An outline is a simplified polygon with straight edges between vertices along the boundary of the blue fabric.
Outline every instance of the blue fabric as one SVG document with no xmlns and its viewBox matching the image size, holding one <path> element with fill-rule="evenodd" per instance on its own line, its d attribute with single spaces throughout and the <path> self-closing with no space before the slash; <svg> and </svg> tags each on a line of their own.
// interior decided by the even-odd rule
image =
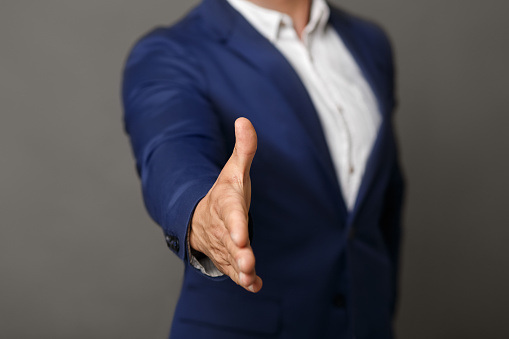
<svg viewBox="0 0 509 339">
<path fill-rule="evenodd" d="M 392 114 L 395 104 L 391 46 L 379 27 L 332 7 L 330 21 L 348 47 L 376 95 L 382 122 L 353 211 L 347 212 L 316 110 L 302 82 L 284 57 L 224 0 L 205 0 L 175 25 L 154 30 L 135 44 L 126 63 L 123 87 L 126 130 L 130 138 L 147 210 L 171 241 L 171 248 L 185 263 L 185 276 L 171 331 L 171 338 L 354 338 L 392 338 L 392 324 L 396 294 L 398 251 L 400 239 L 400 216 L 403 188 L 392 124 Z M 228 278 L 208 278 L 190 265 L 186 245 L 188 223 L 195 206 L 211 187 L 232 152 L 234 144 L 234 120 L 242 116 L 250 119 L 258 134 L 258 149 L 251 169 L 252 191 L 253 246 L 257 271 L 265 283 L 260 293 L 252 294 L 237 286 Z"/>
</svg>

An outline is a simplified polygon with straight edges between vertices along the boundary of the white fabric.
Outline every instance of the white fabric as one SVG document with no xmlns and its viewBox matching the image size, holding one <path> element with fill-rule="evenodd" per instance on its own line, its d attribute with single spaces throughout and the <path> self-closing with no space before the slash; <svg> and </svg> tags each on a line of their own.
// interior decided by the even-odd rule
<svg viewBox="0 0 509 339">
<path fill-rule="evenodd" d="M 309 22 L 304 29 L 301 40 L 297 35 L 291 18 L 286 14 L 259 6 L 247 0 L 227 0 L 255 29 L 272 43 L 286 58 L 296 71 L 309 94 L 318 114 L 335 168 L 344 200 L 348 210 L 353 209 L 369 155 L 375 141 L 381 121 L 375 97 L 370 87 L 352 56 L 333 27 L 328 24 L 330 10 L 325 0 L 312 0 Z M 206 274 L 216 276 L 220 273 L 207 257 L 199 261 L 192 257 L 191 264 Z"/>
<path fill-rule="evenodd" d="M 248 0 L 226 0 L 241 14 L 286 57 L 300 77 L 310 95 L 319 116 L 347 208 L 351 210 L 354 206 L 367 161 L 375 140 L 381 120 L 374 94 L 362 74 L 358 66 L 333 27 L 327 24 L 330 10 L 325 0 L 312 0 L 310 19 L 302 34 L 301 41 L 293 27 L 292 19 L 286 14 L 258 6 Z"/>
</svg>

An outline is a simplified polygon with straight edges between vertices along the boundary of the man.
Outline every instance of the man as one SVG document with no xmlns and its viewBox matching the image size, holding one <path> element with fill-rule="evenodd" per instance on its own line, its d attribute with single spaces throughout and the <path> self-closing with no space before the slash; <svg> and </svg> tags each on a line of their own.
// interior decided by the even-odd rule
<svg viewBox="0 0 509 339">
<path fill-rule="evenodd" d="M 401 205 L 403 188 L 392 127 L 392 113 L 395 105 L 392 58 L 389 42 L 379 28 L 331 6 L 323 0 L 205 0 L 173 27 L 155 29 L 135 45 L 126 64 L 123 93 L 126 129 L 130 136 L 148 212 L 164 231 L 168 245 L 186 264 L 184 281 L 171 332 L 173 338 L 392 338 L 392 323 L 395 305 Z"/>
</svg>

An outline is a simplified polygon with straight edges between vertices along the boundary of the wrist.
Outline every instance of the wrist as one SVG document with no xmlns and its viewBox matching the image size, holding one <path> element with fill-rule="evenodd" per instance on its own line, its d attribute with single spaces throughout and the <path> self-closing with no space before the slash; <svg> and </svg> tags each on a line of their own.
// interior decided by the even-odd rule
<svg viewBox="0 0 509 339">
<path fill-rule="evenodd" d="M 197 254 L 205 256 L 203 252 L 201 244 L 204 243 L 199 239 L 202 239 L 202 235 L 204 227 L 203 226 L 203 222 L 204 210 L 206 203 L 207 195 L 198 203 L 196 207 L 192 216 L 191 221 L 189 228 L 189 242 L 190 248 L 193 253 L 193 255 Z"/>
</svg>

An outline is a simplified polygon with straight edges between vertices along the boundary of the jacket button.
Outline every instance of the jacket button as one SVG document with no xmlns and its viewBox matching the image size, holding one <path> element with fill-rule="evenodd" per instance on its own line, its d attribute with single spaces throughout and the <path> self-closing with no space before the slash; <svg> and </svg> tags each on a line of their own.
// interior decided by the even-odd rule
<svg viewBox="0 0 509 339">
<path fill-rule="evenodd" d="M 345 301 L 345 296 L 342 294 L 336 294 L 333 298 L 333 302 L 334 306 L 338 307 L 339 308 L 345 307 L 346 302 Z"/>
<path fill-rule="evenodd" d="M 169 248 L 175 252 L 178 253 L 179 251 L 179 242 L 178 238 L 174 236 L 167 235 L 166 234 L 165 239 Z"/>
</svg>

